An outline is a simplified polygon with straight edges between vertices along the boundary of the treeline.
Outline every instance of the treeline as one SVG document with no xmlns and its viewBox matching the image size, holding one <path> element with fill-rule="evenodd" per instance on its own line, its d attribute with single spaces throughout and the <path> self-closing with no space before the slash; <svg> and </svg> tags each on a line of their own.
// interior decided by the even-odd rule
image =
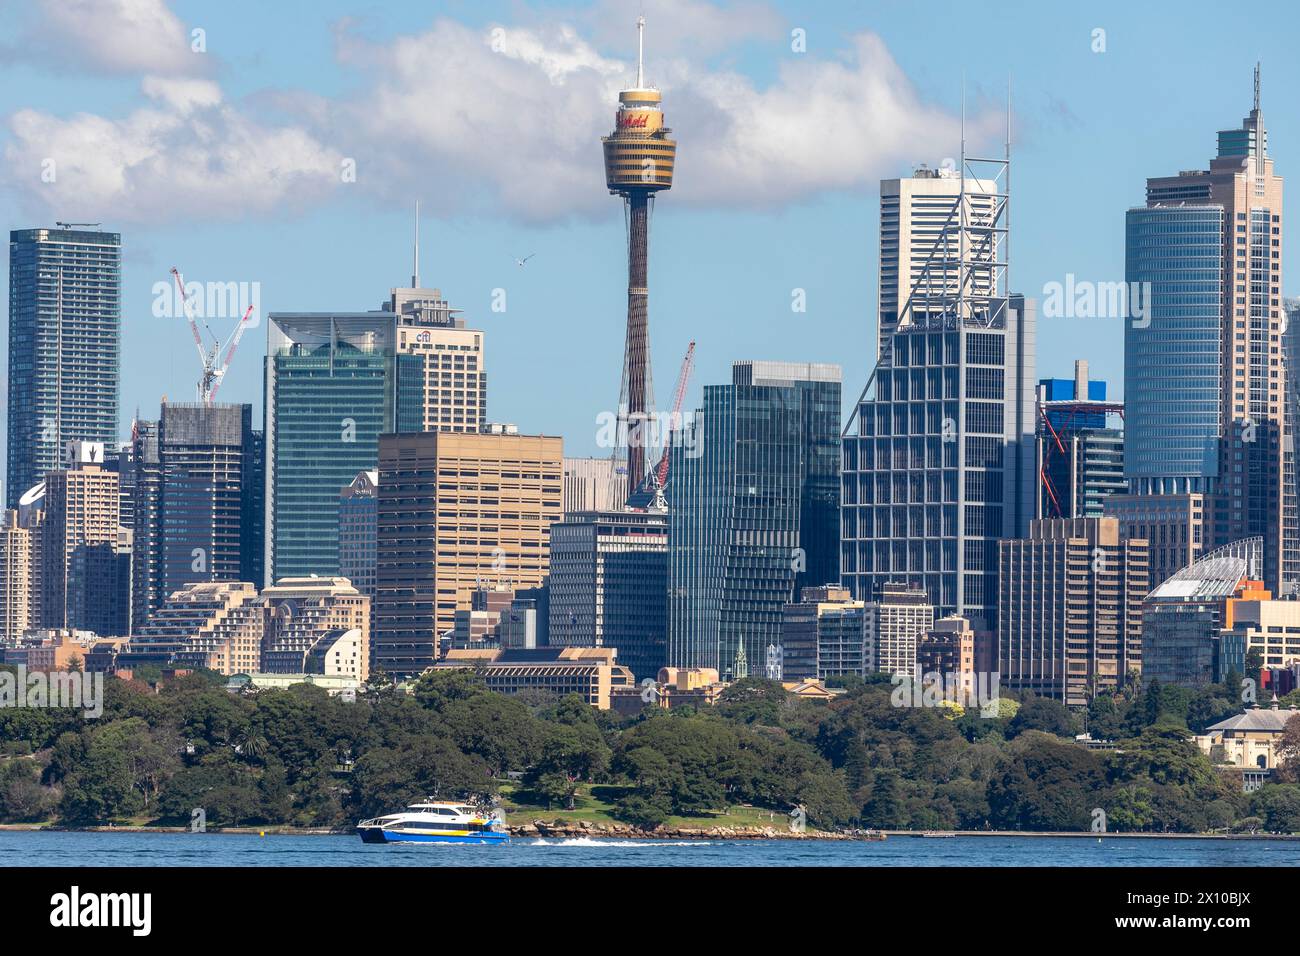
<svg viewBox="0 0 1300 956">
<path fill-rule="evenodd" d="M 1085 716 L 1091 735 L 1118 741 L 1119 751 L 1091 750 L 1073 741 L 1084 720 L 1051 700 L 1004 696 L 996 719 L 946 708 L 895 707 L 888 680 L 845 680 L 846 694 L 829 704 L 793 698 L 770 680 L 750 679 L 733 684 L 716 707 L 668 713 L 651 708 L 631 719 L 593 710 L 579 699 L 490 693 L 469 669 L 429 673 L 406 695 L 378 679 L 351 704 L 308 685 L 232 695 L 217 675 L 195 674 L 158 684 L 107 680 L 103 716 L 89 721 L 73 710 L 0 709 L 0 820 L 80 826 L 118 822 L 188 825 L 194 808 L 203 808 L 208 826 L 265 825 L 341 828 L 423 797 L 490 798 L 508 780 L 519 798 L 563 812 L 583 784 L 604 784 L 620 820 L 651 828 L 671 816 L 702 818 L 742 803 L 783 814 L 800 805 L 817 828 L 1088 830 L 1101 809 L 1110 832 L 1239 830 L 1300 831 L 1300 758 L 1254 795 L 1242 794 L 1237 773 L 1215 769 L 1188 736 L 1239 710 L 1235 680 L 1194 692 L 1151 685 L 1138 694 L 1098 698 Z M 1287 734 L 1292 754 L 1300 749 L 1300 725 Z"/>
</svg>

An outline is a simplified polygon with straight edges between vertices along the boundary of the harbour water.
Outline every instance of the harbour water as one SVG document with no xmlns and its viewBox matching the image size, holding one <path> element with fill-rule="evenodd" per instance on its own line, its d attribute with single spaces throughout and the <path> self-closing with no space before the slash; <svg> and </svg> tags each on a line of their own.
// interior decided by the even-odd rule
<svg viewBox="0 0 1300 956">
<path fill-rule="evenodd" d="M 1087 867 L 1146 866 L 1300 866 L 1300 841 L 1268 840 L 1162 839 L 1107 837 L 1103 839 L 1012 836 L 960 836 L 944 839 L 895 837 L 879 842 L 805 840 L 669 841 L 594 839 L 517 839 L 504 846 L 444 845 L 365 845 L 355 836 L 242 835 L 173 833 L 43 832 L 0 831 L 0 866 L 342 866 L 509 866 L 532 867 L 581 866 L 681 867 L 686 866 L 981 866 L 1004 867 L 1049 866 Z"/>
</svg>

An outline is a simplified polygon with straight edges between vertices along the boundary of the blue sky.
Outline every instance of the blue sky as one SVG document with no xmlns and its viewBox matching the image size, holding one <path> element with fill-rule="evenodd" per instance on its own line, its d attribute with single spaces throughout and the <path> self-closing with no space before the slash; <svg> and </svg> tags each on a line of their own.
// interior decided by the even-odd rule
<svg viewBox="0 0 1300 956">
<path fill-rule="evenodd" d="M 597 454 L 595 416 L 618 402 L 626 285 L 621 205 L 603 189 L 599 136 L 612 125 L 615 91 L 633 75 L 636 15 L 647 16 L 647 78 L 663 89 L 667 120 L 680 144 L 676 185 L 658 203 L 651 239 L 651 336 L 658 403 L 667 404 L 686 343 L 697 341 L 693 404 L 703 383 L 727 381 L 732 360 L 758 358 L 836 362 L 844 366 L 846 408 L 863 385 L 874 350 L 878 180 L 956 155 L 963 76 L 972 139 L 996 146 L 1008 76 L 1014 93 L 1011 284 L 1032 297 L 1068 274 L 1103 282 L 1123 279 L 1123 211 L 1142 201 L 1144 178 L 1206 165 L 1218 129 L 1237 126 L 1250 107 L 1252 66 L 1263 60 L 1263 109 L 1280 175 L 1289 175 L 1300 124 L 1285 92 L 1300 85 L 1291 43 L 1297 15 L 1284 3 L 1258 19 L 1269 31 L 1215 30 L 1216 4 L 1185 1 L 1173 17 L 1159 4 L 724 2 L 665 0 L 544 3 L 189 2 L 185 0 L 0 0 L 0 213 L 9 229 L 96 219 L 124 235 L 122 434 L 136 408 L 153 418 L 160 398 L 191 399 L 199 365 L 183 321 L 152 316 L 153 287 L 175 264 L 192 280 L 259 282 L 264 312 L 376 308 L 391 286 L 408 282 L 413 200 L 422 200 L 422 275 L 487 334 L 490 418 L 565 437 L 568 454 Z M 1039 376 L 1066 376 L 1079 356 L 1119 392 L 1123 342 L 1119 319 L 1043 319 L 1039 331 Z M 244 339 L 220 398 L 260 406 L 265 325 Z M 807 313 L 790 311 L 793 289 L 806 289 Z M 507 312 L 489 310 L 496 288 L 507 290 Z M 56 183 L 41 181 L 43 159 L 56 159 Z M 790 49 L 794 29 L 806 32 L 806 53 Z M 355 161 L 356 182 L 342 182 L 340 163 Z M 1105 52 L 1093 52 L 1095 28 L 1105 30 Z M 1293 275 L 1293 251 L 1284 245 L 1284 275 Z M 513 259 L 536 253 L 523 270 Z"/>
</svg>

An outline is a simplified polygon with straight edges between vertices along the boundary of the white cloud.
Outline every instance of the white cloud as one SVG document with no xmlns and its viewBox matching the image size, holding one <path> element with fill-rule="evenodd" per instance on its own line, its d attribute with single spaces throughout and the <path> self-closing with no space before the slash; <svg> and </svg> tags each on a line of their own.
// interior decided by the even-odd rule
<svg viewBox="0 0 1300 956">
<path fill-rule="evenodd" d="M 344 61 L 379 64 L 368 90 L 340 107 L 344 129 L 361 132 L 360 141 L 373 145 L 366 164 L 380 175 L 369 185 L 388 196 L 441 195 L 458 206 L 486 202 L 524 220 L 548 220 L 570 215 L 599 214 L 610 209 L 602 178 L 600 136 L 611 131 L 618 89 L 630 81 L 635 65 L 606 58 L 570 29 L 493 29 L 479 33 L 443 20 L 425 33 L 358 53 L 343 36 Z M 936 163 L 959 152 L 960 122 L 953 114 L 923 101 L 880 37 L 866 33 L 852 38 L 849 53 L 836 61 L 786 54 L 771 85 L 761 88 L 739 72 L 699 69 L 681 60 L 649 59 L 663 91 L 666 118 L 680 144 L 672 202 L 718 205 L 782 205 L 830 190 L 873 189 L 880 178 L 896 175 L 916 160 Z M 975 114 L 967 124 L 971 142 L 980 142 L 1003 122 L 996 113 Z"/>
<path fill-rule="evenodd" d="M 33 110 L 22 110 L 9 117 L 10 137 L 3 150 L 8 184 L 17 187 L 29 207 L 64 212 L 70 218 L 125 222 L 177 220 L 189 217 L 230 218 L 282 212 L 284 208 L 319 201 L 340 184 L 342 154 L 321 144 L 306 129 L 261 125 L 222 102 L 219 88 L 203 82 L 146 78 L 145 89 L 158 105 L 142 108 L 117 121 L 81 112 L 65 119 Z"/>
<path fill-rule="evenodd" d="M 38 0 L 36 8 L 29 13 L 36 18 L 30 34 L 33 41 L 42 48 L 42 54 L 76 66 L 87 66 L 110 73 L 180 74 L 204 69 L 203 56 L 192 51 L 189 31 L 163 0 Z"/>
<path fill-rule="evenodd" d="M 422 32 L 374 44 L 359 37 L 348 20 L 336 26 L 336 58 L 356 75 L 358 92 L 331 101 L 305 90 L 272 91 L 231 105 L 214 82 L 180 76 L 144 75 L 141 88 L 152 103 L 116 120 L 82 113 L 65 119 L 26 109 L 9 117 L 11 137 L 4 147 L 8 178 L 30 202 L 70 214 L 79 208 L 93 219 L 132 221 L 187 212 L 226 216 L 273 214 L 282 206 L 324 200 L 338 183 L 341 160 L 356 157 L 358 191 L 402 204 L 417 195 L 445 215 L 475 212 L 533 222 L 613 214 L 614 205 L 604 188 L 600 139 L 613 125 L 618 90 L 630 82 L 636 64 L 607 54 L 596 41 L 616 18 L 608 2 L 584 14 L 587 34 L 565 24 L 476 29 L 442 18 Z M 937 162 L 959 149 L 959 121 L 951 112 L 924 101 L 880 38 L 869 33 L 852 37 L 841 55 L 790 52 L 786 26 L 755 2 L 721 8 L 703 0 L 652 0 L 664 19 L 653 36 L 669 49 L 730 49 L 727 45 L 770 35 L 775 77 L 763 86 L 737 70 L 703 67 L 701 56 L 665 56 L 648 45 L 647 72 L 663 89 L 667 120 L 680 144 L 672 204 L 779 206 L 838 190 L 872 190 L 880 178 L 897 175 L 915 161 Z M 114 0 L 113 6 L 155 25 L 150 37 L 182 29 L 159 0 Z M 972 115 L 967 134 L 975 144 L 994 138 L 1002 117 L 993 110 Z M 253 120 L 248 107 L 255 102 L 290 105 L 279 125 Z M 634 23 L 624 25 L 616 50 L 635 50 Z M 57 182 L 41 181 L 42 160 L 56 160 Z"/>
</svg>

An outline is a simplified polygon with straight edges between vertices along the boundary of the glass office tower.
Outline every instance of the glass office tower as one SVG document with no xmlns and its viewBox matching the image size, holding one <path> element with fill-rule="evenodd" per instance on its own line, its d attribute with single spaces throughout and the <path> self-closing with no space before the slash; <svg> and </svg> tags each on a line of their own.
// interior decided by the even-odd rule
<svg viewBox="0 0 1300 956">
<path fill-rule="evenodd" d="M 970 618 L 976 630 L 994 630 L 998 595 L 998 540 L 1025 536 L 1035 508 L 1035 309 L 1022 296 L 1013 296 L 993 321 L 905 326 L 894 334 L 891 353 L 876 374 L 874 394 L 860 403 L 851 434 L 844 441 L 841 581 L 858 600 L 875 601 L 887 584 L 907 584 L 924 589 L 939 616 L 958 614 Z"/>
<path fill-rule="evenodd" d="M 20 496 L 60 465 L 62 451 L 68 441 L 92 441 L 116 448 L 120 365 L 121 234 L 82 228 L 38 228 L 10 232 L 9 390 L 6 506 L 15 508 Z"/>
<path fill-rule="evenodd" d="M 838 536 L 841 375 L 839 366 L 780 362 L 736 362 L 730 385 L 705 386 L 703 406 L 672 446 L 669 484 L 668 665 L 716 668 L 726 680 L 762 673 L 769 647 L 779 646 L 783 607 L 805 587 L 838 581 Z"/>
<path fill-rule="evenodd" d="M 266 582 L 313 574 L 329 576 L 338 574 L 338 492 L 361 472 L 377 468 L 379 434 L 423 430 L 424 360 L 418 355 L 397 353 L 397 317 L 391 312 L 356 313 L 293 313 L 269 315 L 265 374 L 266 514 Z"/>
<path fill-rule="evenodd" d="M 1224 210 L 1221 206 L 1189 205 L 1129 210 L 1126 222 L 1126 276 L 1129 283 L 1150 283 L 1149 317 L 1125 324 L 1126 475 L 1134 492 L 1144 494 L 1178 494 L 1214 491 L 1217 473 L 1221 410 Z"/>
<path fill-rule="evenodd" d="M 1282 269 L 1284 189 L 1269 152 L 1256 69 L 1254 106 L 1238 128 L 1218 132 L 1218 151 L 1207 168 L 1147 179 L 1146 206 L 1127 212 L 1127 278 L 1130 283 L 1150 283 L 1149 311 L 1131 308 L 1125 332 L 1127 426 L 1130 437 L 1126 473 L 1132 491 L 1141 494 L 1205 495 L 1207 547 L 1220 547 L 1250 536 L 1264 539 L 1264 583 L 1277 596 L 1300 590 L 1300 532 L 1294 488 L 1294 454 L 1284 407 Z"/>
</svg>

